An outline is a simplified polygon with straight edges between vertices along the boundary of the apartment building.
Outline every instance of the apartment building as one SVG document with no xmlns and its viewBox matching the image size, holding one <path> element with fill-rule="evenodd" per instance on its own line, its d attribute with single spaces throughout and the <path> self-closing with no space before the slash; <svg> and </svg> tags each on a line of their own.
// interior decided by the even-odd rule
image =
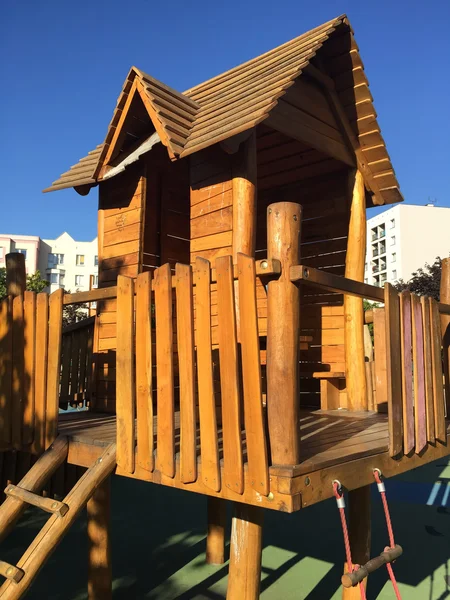
<svg viewBox="0 0 450 600">
<path fill-rule="evenodd" d="M 431 204 L 423 206 L 402 204 L 398 204 L 393 207 L 367 220 L 367 243 L 365 273 L 365 282 L 374 285 L 383 286 L 386 280 L 393 283 L 401 279 L 407 281 L 418 268 L 423 267 L 426 262 L 432 264 L 437 256 L 443 258 L 450 255 L 450 208 L 438 207 Z"/>
<path fill-rule="evenodd" d="M 7 253 L 18 252 L 24 254 L 25 260 L 26 274 L 33 274 L 38 268 L 38 258 L 39 254 L 40 238 L 36 236 L 19 235 L 9 234 L 0 234 L 0 268 L 5 268 L 5 257 Z"/>
<path fill-rule="evenodd" d="M 0 234 L 0 268 L 5 266 L 5 255 L 11 252 L 20 252 L 25 255 L 26 274 L 31 274 L 39 270 L 42 277 L 49 281 L 48 291 L 52 292 L 61 287 L 73 291 L 85 291 L 90 289 L 91 276 L 94 288 L 98 285 L 98 245 L 97 238 L 87 242 L 75 241 L 66 231 L 55 239 L 42 239 L 36 236 L 29 236 Z"/>
</svg>

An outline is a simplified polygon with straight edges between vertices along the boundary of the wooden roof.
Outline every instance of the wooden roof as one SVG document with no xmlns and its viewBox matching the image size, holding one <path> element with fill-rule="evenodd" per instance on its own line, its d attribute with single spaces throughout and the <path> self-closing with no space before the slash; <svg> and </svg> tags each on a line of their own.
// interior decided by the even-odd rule
<svg viewBox="0 0 450 600">
<path fill-rule="evenodd" d="M 359 51 L 347 18 L 344 14 L 260 56 L 181 93 L 156 80 L 137 68 L 132 68 L 125 82 L 103 144 L 64 174 L 45 191 L 94 183 L 101 179 L 104 169 L 112 157 L 119 133 L 135 95 L 139 95 L 162 142 L 166 146 L 171 160 L 184 157 L 252 128 L 267 119 L 279 100 L 303 72 L 311 75 L 313 68 L 317 78 L 317 61 L 324 65 L 325 77 L 339 100 L 351 131 L 347 131 L 348 142 L 358 149 L 358 164 L 362 165 L 372 190 L 376 192 L 380 203 L 388 204 L 402 200 L 395 174 L 381 134 Z M 98 159 L 94 169 L 93 152 Z"/>
</svg>

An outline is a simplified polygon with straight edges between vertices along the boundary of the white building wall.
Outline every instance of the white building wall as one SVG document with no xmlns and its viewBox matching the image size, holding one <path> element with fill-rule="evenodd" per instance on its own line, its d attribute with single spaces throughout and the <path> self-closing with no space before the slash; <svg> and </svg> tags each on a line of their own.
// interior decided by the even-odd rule
<svg viewBox="0 0 450 600">
<path fill-rule="evenodd" d="M 82 242 L 74 240 L 69 234 L 65 232 L 55 239 L 42 239 L 39 257 L 39 269 L 44 277 L 50 281 L 49 291 L 52 292 L 61 287 L 72 292 L 89 290 L 90 275 L 94 275 L 94 286 L 98 284 L 98 243 L 97 238 L 89 242 Z"/>
<path fill-rule="evenodd" d="M 400 279 L 409 280 L 413 272 L 427 263 L 432 264 L 437 256 L 443 258 L 450 255 L 450 238 L 448 234 L 450 226 L 450 209 L 441 207 L 398 204 L 367 221 L 367 242 L 365 279 L 367 283 L 375 285 L 383 285 L 384 281 L 394 282 Z M 376 240 L 372 238 L 374 230 L 377 236 Z"/>
<path fill-rule="evenodd" d="M 5 258 L 6 254 L 13 252 L 22 252 L 25 256 L 25 265 L 27 274 L 34 274 L 38 268 L 38 258 L 40 243 L 40 238 L 36 236 L 31 236 L 8 234 L 0 234 L 0 268 L 6 268 Z"/>
</svg>

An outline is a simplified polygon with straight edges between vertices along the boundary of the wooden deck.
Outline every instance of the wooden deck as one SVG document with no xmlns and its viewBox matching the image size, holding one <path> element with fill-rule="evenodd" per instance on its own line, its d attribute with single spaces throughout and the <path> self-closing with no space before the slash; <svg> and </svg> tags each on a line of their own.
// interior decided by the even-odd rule
<svg viewBox="0 0 450 600">
<path fill-rule="evenodd" d="M 345 411 L 302 411 L 300 423 L 301 437 L 301 463 L 296 470 L 296 475 L 306 473 L 350 461 L 385 452 L 388 448 L 388 425 L 387 416 L 373 412 L 359 413 L 349 413 Z M 59 433 L 69 436 L 71 440 L 83 444 L 103 447 L 116 440 L 116 416 L 112 415 L 91 413 L 87 411 L 75 412 L 60 415 Z M 175 412 L 175 452 L 179 451 L 180 430 L 179 425 L 179 412 Z M 197 426 L 197 444 L 199 461 L 200 447 L 199 428 Z M 220 455 L 222 458 L 222 436 L 219 428 L 219 443 Z M 157 416 L 154 418 L 154 435 L 157 430 Z M 244 453 L 245 459 L 245 431 L 243 431 Z"/>
</svg>

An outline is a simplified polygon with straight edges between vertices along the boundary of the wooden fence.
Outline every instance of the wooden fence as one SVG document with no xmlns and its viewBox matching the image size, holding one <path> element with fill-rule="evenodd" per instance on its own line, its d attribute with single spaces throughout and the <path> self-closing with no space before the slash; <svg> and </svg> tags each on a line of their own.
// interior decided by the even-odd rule
<svg viewBox="0 0 450 600">
<path fill-rule="evenodd" d="M 200 477 L 204 485 L 217 492 L 223 485 L 242 495 L 245 483 L 264 495 L 269 493 L 268 459 L 262 399 L 256 296 L 256 276 L 255 259 L 239 254 L 237 267 L 233 268 L 231 256 L 217 258 L 214 270 L 208 260 L 197 258 L 194 272 L 191 266 L 177 264 L 174 275 L 168 263 L 154 271 L 140 274 L 135 282 L 130 278 L 119 275 L 117 289 L 117 463 L 124 471 L 132 473 L 137 465 L 152 472 L 155 468 L 171 479 L 179 468 L 179 479 L 184 483 L 195 482 Z M 217 295 L 218 325 L 218 350 L 213 349 L 211 333 L 211 294 Z M 215 374 L 213 355 L 218 353 L 219 373 Z M 153 389 L 152 364 L 156 364 L 156 389 Z M 214 394 L 215 378 L 218 382 L 220 394 Z M 199 468 L 197 458 L 198 453 L 201 459 Z M 223 458 L 223 472 L 219 466 Z M 137 306 L 134 310 L 134 292 Z"/>
<path fill-rule="evenodd" d="M 52 443 L 57 434 L 58 404 L 59 397 L 61 340 L 63 300 L 63 289 L 52 294 L 28 292 L 15 297 L 9 297 L 0 302 L 0 447 L 4 450 L 29 448 L 35 453 L 39 454 Z"/>
<path fill-rule="evenodd" d="M 69 405 L 73 407 L 79 407 L 87 404 L 91 401 L 92 389 L 93 361 L 93 346 L 95 317 L 89 317 L 78 322 L 67 326 L 62 331 L 61 381 L 60 388 L 60 397 L 59 404 L 60 408 L 67 409 Z"/>
</svg>

